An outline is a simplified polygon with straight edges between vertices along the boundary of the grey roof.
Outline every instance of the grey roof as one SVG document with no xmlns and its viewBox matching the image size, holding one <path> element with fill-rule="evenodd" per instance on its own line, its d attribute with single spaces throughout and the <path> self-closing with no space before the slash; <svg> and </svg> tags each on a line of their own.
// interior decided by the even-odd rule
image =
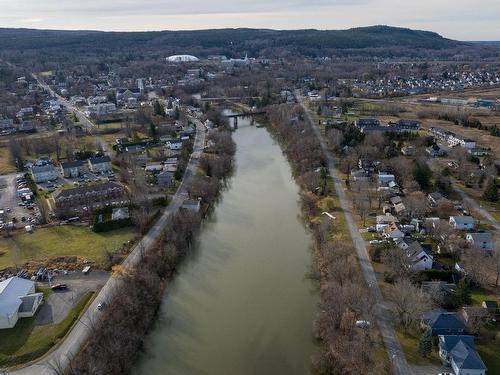
<svg viewBox="0 0 500 375">
<path fill-rule="evenodd" d="M 454 362 L 456 366 L 460 369 L 471 369 L 486 370 L 486 366 L 479 355 L 474 348 L 469 346 L 466 342 L 460 340 L 455 346 L 449 353 L 450 358 L 450 362 Z"/>
<path fill-rule="evenodd" d="M 10 316 L 18 311 L 19 307 L 22 302 L 20 297 L 28 295 L 32 289 L 34 284 L 32 281 L 24 279 L 17 277 L 12 277 L 8 279 L 0 282 L 0 315 L 6 316 Z"/>
<path fill-rule="evenodd" d="M 90 158 L 89 161 L 92 164 L 108 163 L 111 162 L 111 158 L 108 156 L 101 156 L 103 157 L 98 157 Z"/>
<path fill-rule="evenodd" d="M 473 241 L 476 242 L 492 242 L 492 237 L 491 233 L 487 232 L 481 232 L 477 233 L 469 233 L 466 235 L 472 237 Z"/>
<path fill-rule="evenodd" d="M 37 294 L 32 294 L 21 298 L 22 302 L 20 308 L 19 306 L 18 312 L 30 312 L 33 310 L 33 306 L 41 300 L 39 299 L 43 297 L 41 293 L 35 293 Z"/>
<path fill-rule="evenodd" d="M 46 165 L 40 166 L 36 166 L 32 167 L 31 172 L 34 174 L 40 173 L 49 172 L 54 170 L 54 166 L 52 164 L 48 164 Z"/>
<path fill-rule="evenodd" d="M 458 317 L 457 313 L 453 312 L 448 312 L 440 310 L 435 310 L 423 314 L 423 322 L 427 325 L 432 329 L 456 329 L 461 330 L 465 329 L 465 325 L 463 321 Z"/>
<path fill-rule="evenodd" d="M 66 162 L 62 162 L 61 165 L 62 168 L 65 169 L 69 168 L 82 167 L 84 163 L 82 160 L 74 160 L 76 161 Z"/>
<path fill-rule="evenodd" d="M 451 216 L 450 219 L 453 218 L 456 224 L 473 224 L 474 222 L 474 218 L 470 216 Z"/>
<path fill-rule="evenodd" d="M 116 183 L 111 182 L 104 183 L 93 185 L 78 187 L 54 192 L 53 196 L 57 198 L 62 198 L 69 197 L 75 195 L 82 194 L 82 195 L 87 193 L 94 192 L 106 191 L 110 189 L 119 189 L 123 190 L 122 186 Z"/>
<path fill-rule="evenodd" d="M 462 341 L 473 349 L 475 349 L 474 341 L 474 337 L 469 335 L 439 335 L 440 341 L 440 345 L 445 351 L 449 352 L 456 346 L 458 342 Z"/>
</svg>

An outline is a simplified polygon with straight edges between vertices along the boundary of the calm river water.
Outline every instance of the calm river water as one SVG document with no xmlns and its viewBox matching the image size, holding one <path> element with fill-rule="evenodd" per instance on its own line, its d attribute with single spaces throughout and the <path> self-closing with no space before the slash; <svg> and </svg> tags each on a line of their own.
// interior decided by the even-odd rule
<svg viewBox="0 0 500 375">
<path fill-rule="evenodd" d="M 235 174 L 231 177 L 229 187 L 202 230 L 192 255 L 184 264 L 175 280 L 170 284 L 163 302 L 159 319 L 146 344 L 146 352 L 135 370 L 134 374 L 177 375 L 248 375 L 309 374 L 310 358 L 315 349 L 312 337 L 312 329 L 318 298 L 314 284 L 306 278 L 311 259 L 308 236 L 299 219 L 298 188 L 292 178 L 290 167 L 281 152 L 266 130 L 248 126 L 249 121 L 239 119 L 239 128 L 233 135 L 237 146 Z"/>
</svg>

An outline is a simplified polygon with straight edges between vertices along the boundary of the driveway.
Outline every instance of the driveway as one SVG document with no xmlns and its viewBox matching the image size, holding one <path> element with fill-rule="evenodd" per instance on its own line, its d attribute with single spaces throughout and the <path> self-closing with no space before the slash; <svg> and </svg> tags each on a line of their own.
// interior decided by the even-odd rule
<svg viewBox="0 0 500 375">
<path fill-rule="evenodd" d="M 35 322 L 36 325 L 46 325 L 58 323 L 64 319 L 72 308 L 80 301 L 83 296 L 89 292 L 98 292 L 110 277 L 110 273 L 105 271 L 92 271 L 87 275 L 77 271 L 64 275 L 58 275 L 52 279 L 51 285 L 62 283 L 67 285 L 67 289 L 63 290 L 55 290 L 51 293 L 38 312 Z M 48 286 L 47 282 L 39 285 Z"/>
</svg>

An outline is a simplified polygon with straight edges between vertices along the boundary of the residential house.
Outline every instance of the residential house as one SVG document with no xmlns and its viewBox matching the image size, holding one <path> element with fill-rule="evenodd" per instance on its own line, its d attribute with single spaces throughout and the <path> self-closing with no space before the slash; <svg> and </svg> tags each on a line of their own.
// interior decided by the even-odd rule
<svg viewBox="0 0 500 375">
<path fill-rule="evenodd" d="M 469 154 L 473 156 L 480 157 L 486 156 L 488 155 L 488 151 L 486 149 L 479 147 L 473 147 L 475 148 L 470 148 L 468 151 Z"/>
<path fill-rule="evenodd" d="M 401 149 L 401 153 L 405 156 L 413 156 L 415 151 L 415 147 L 413 146 L 403 146 Z"/>
<path fill-rule="evenodd" d="M 146 163 L 145 171 L 154 173 L 161 172 L 163 169 L 163 164 L 160 162 L 150 162 Z"/>
<path fill-rule="evenodd" d="M 444 199 L 444 196 L 439 192 L 434 192 L 429 194 L 428 193 L 427 199 L 428 197 L 429 204 L 433 207 L 437 206 L 440 200 Z"/>
<path fill-rule="evenodd" d="M 17 277 L 11 277 L 3 281 L 0 281 L 0 329 L 4 329 L 13 328 L 16 324 L 19 318 L 34 316 L 39 306 L 43 300 L 43 293 L 36 293 L 35 284 L 33 281 Z"/>
<path fill-rule="evenodd" d="M 395 217 L 391 215 L 378 215 L 376 218 L 376 231 L 380 233 L 381 233 L 386 226 L 392 223 L 399 223 L 399 220 Z"/>
<path fill-rule="evenodd" d="M 401 239 L 405 236 L 403 232 L 399 229 L 397 225 L 393 222 L 383 228 L 383 236 L 389 239 L 396 240 Z"/>
<path fill-rule="evenodd" d="M 472 216 L 450 216 L 449 221 L 449 223 L 454 229 L 459 230 L 470 230 L 475 228 L 475 222 Z"/>
<path fill-rule="evenodd" d="M 163 171 L 156 176 L 158 185 L 166 187 L 171 187 L 175 186 L 175 176 L 174 172 L 164 171 Z"/>
<path fill-rule="evenodd" d="M 89 167 L 90 170 L 95 173 L 99 173 L 108 172 L 112 170 L 111 158 L 108 156 L 103 156 L 99 157 L 96 157 L 88 159 L 88 163 Z"/>
<path fill-rule="evenodd" d="M 380 121 L 378 119 L 372 118 L 362 118 L 364 119 L 359 119 L 355 121 L 355 126 L 360 130 L 366 127 L 376 127 L 381 125 Z"/>
<path fill-rule="evenodd" d="M 126 197 L 125 190 L 122 185 L 112 182 L 79 187 L 54 192 L 53 196 L 56 207 L 56 211 L 59 216 L 67 216 L 86 212 L 107 206 L 114 205 L 122 205 L 128 203 L 128 198 Z"/>
<path fill-rule="evenodd" d="M 398 121 L 397 121 L 395 125 L 393 126 L 397 132 L 417 132 L 420 130 L 421 126 L 421 122 L 417 120 L 412 120 L 402 119 Z"/>
<path fill-rule="evenodd" d="M 435 144 L 427 148 L 426 149 L 427 155 L 428 153 L 430 157 L 434 158 L 442 156 L 446 154 L 446 151 L 441 147 Z"/>
<path fill-rule="evenodd" d="M 498 302 L 494 300 L 484 300 L 481 305 L 483 307 L 487 309 L 489 313 L 493 315 L 497 315 L 499 311 L 499 309 Z"/>
<path fill-rule="evenodd" d="M 117 207 L 112 209 L 112 213 L 111 217 L 111 221 L 128 219 L 130 216 L 128 207 Z"/>
<path fill-rule="evenodd" d="M 422 318 L 421 323 L 422 328 L 426 329 L 430 329 L 433 336 L 440 335 L 459 335 L 465 333 L 465 325 L 456 312 L 449 312 L 442 310 L 435 310 L 423 314 Z"/>
<path fill-rule="evenodd" d="M 433 256 L 432 247 L 427 244 L 421 244 L 416 241 L 411 243 L 407 249 L 406 249 L 408 257 L 410 258 L 410 266 L 412 270 L 417 271 L 432 269 L 433 263 Z"/>
<path fill-rule="evenodd" d="M 84 162 L 80 160 L 75 160 L 77 161 L 66 162 L 62 162 L 60 166 L 61 168 L 61 172 L 65 178 L 75 178 L 79 176 L 82 172 L 82 170 L 84 166 Z"/>
<path fill-rule="evenodd" d="M 39 183 L 41 183 L 55 180 L 59 177 L 57 171 L 52 164 L 45 164 L 47 165 L 36 166 L 32 167 L 30 171 L 34 182 Z"/>
<path fill-rule="evenodd" d="M 168 146 L 170 150 L 181 150 L 183 145 L 183 144 L 182 140 L 172 140 L 168 142 L 167 141 L 167 146 Z"/>
<path fill-rule="evenodd" d="M 395 184 L 395 177 L 393 174 L 389 174 L 384 172 L 380 172 L 377 177 L 379 186 L 389 186 L 393 181 Z"/>
<path fill-rule="evenodd" d="M 475 348 L 474 337 L 467 335 L 439 335 L 439 355 L 444 364 L 451 367 L 456 375 L 485 375 L 487 369 L 484 363 Z"/>
<path fill-rule="evenodd" d="M 492 251 L 493 249 L 493 238 L 491 233 L 485 232 L 481 232 L 477 233 L 467 233 L 465 238 L 471 247 L 476 248 L 482 249 L 488 251 Z"/>
</svg>

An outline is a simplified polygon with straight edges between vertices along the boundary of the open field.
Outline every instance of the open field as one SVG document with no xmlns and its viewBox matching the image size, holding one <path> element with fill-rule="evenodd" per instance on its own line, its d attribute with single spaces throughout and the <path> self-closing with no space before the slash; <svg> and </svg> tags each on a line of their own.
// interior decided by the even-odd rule
<svg viewBox="0 0 500 375">
<path fill-rule="evenodd" d="M 14 328 L 0 331 L 0 367 L 13 366 L 30 361 L 39 357 L 49 350 L 62 338 L 63 338 L 92 298 L 95 293 L 89 292 L 72 308 L 64 320 L 57 324 L 44 326 L 35 326 L 35 321 L 36 317 L 20 319 Z"/>
<path fill-rule="evenodd" d="M 44 259 L 61 256 L 77 256 L 98 262 L 102 261 L 106 251 L 112 251 L 117 249 L 124 243 L 133 238 L 136 234 L 133 228 L 124 228 L 109 232 L 103 233 L 95 233 L 86 227 L 74 226 L 57 226 L 53 227 L 40 229 L 31 234 L 28 233 L 9 238 L 4 238 L 0 239 L 0 262 L 0 269 L 12 266 L 19 265 L 31 260 Z"/>
<path fill-rule="evenodd" d="M 8 148 L 2 148 L 4 147 L 0 148 L 0 174 L 7 174 L 12 173 L 16 171 L 16 168 L 12 164 L 10 158 L 10 154 Z"/>
</svg>

